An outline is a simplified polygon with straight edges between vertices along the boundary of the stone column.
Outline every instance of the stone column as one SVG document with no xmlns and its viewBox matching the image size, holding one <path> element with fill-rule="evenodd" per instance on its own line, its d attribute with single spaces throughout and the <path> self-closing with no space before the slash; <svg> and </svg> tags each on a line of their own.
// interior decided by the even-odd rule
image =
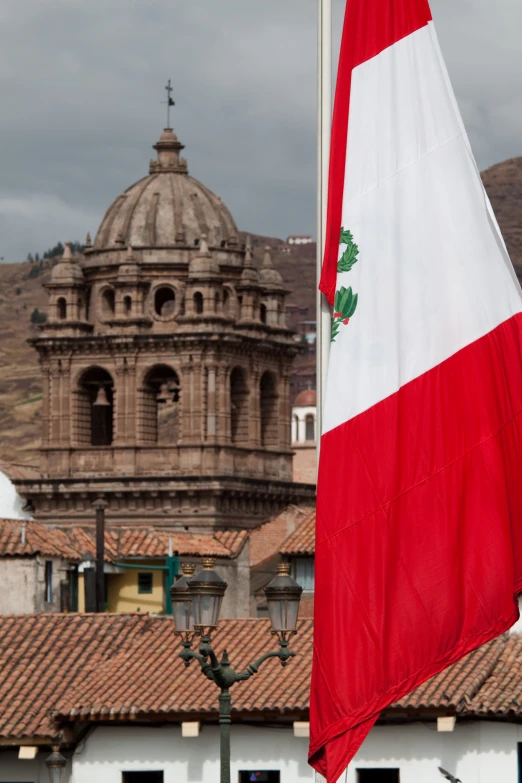
<svg viewBox="0 0 522 783">
<path fill-rule="evenodd" d="M 63 360 L 62 367 L 63 371 L 61 375 L 61 390 L 60 443 L 69 447 L 71 440 L 71 376 L 71 358 L 70 356 Z"/>
<path fill-rule="evenodd" d="M 41 445 L 45 447 L 49 444 L 50 436 L 50 405 L 51 383 L 50 366 L 46 363 L 40 362 L 41 373 L 42 377 L 42 399 L 41 422 Z"/>
<path fill-rule="evenodd" d="M 217 398 L 218 402 L 217 409 L 217 430 L 218 440 L 222 443 L 228 442 L 230 430 L 229 420 L 230 410 L 230 397 L 228 388 L 229 380 L 229 375 L 227 365 L 220 365 L 217 369 Z"/>
<path fill-rule="evenodd" d="M 217 415 L 216 382 L 217 376 L 216 367 L 213 363 L 212 365 L 207 366 L 207 415 L 206 438 L 208 442 L 215 443 L 217 438 Z"/>
</svg>

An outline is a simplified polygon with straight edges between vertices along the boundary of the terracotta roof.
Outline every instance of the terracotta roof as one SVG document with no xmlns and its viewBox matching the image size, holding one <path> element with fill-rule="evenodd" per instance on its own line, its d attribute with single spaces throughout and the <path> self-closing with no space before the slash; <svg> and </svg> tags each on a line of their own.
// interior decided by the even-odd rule
<svg viewBox="0 0 522 783">
<path fill-rule="evenodd" d="M 119 615 L 42 614 L 0 617 L 0 737 L 48 737 L 56 734 L 58 721 L 132 720 L 140 717 L 179 720 L 186 716 L 216 719 L 218 688 L 202 675 L 196 663 L 187 670 L 177 657 L 179 642 L 174 636 L 171 618 L 136 614 Z M 426 711 L 475 718 L 510 715 L 522 719 L 522 636 L 504 636 L 475 651 L 407 696 L 387 711 L 384 717 L 406 712 L 412 717 L 425 715 Z M 312 652 L 313 620 L 304 619 L 299 622 L 299 635 L 294 646 L 297 656 L 282 670 L 276 660 L 268 661 L 255 677 L 233 688 L 233 719 L 252 719 L 257 714 L 307 719 Z M 219 654 L 226 644 L 232 665 L 239 671 L 274 645 L 267 619 L 222 620 L 214 637 L 215 649 Z"/>
<path fill-rule="evenodd" d="M 119 558 L 140 557 L 166 557 L 169 549 L 169 539 L 172 539 L 172 548 L 182 556 L 194 556 L 211 555 L 224 558 L 233 557 L 238 553 L 247 536 L 245 530 L 227 534 L 219 534 L 215 536 L 172 531 L 150 527 L 118 527 L 106 530 L 105 537 L 106 561 L 113 562 Z M 84 527 L 73 526 L 61 527 L 53 527 L 32 521 L 26 522 L 15 520 L 0 520 L 0 556 L 33 556 L 38 554 L 78 561 L 86 555 L 95 555 L 95 530 L 94 526 Z M 25 544 L 22 542 L 25 528 Z"/>
<path fill-rule="evenodd" d="M 242 548 L 245 542 L 250 537 L 246 530 L 236 531 L 229 530 L 227 531 L 218 531 L 214 533 L 214 538 L 222 544 L 229 552 L 232 556 L 238 553 Z"/>
<path fill-rule="evenodd" d="M 311 508 L 290 505 L 281 512 L 250 533 L 250 565 L 254 566 L 279 553 L 282 544 L 305 519 L 310 514 Z"/>
<path fill-rule="evenodd" d="M 281 554 L 287 556 L 312 555 L 315 553 L 315 525 L 316 513 L 314 508 L 306 517 L 299 526 L 286 540 L 281 547 Z"/>
<path fill-rule="evenodd" d="M 57 730 L 51 716 L 59 715 L 74 720 L 132 719 L 140 715 L 179 715 L 188 713 L 216 717 L 218 688 L 204 677 L 195 662 L 188 671 L 177 657 L 180 648 L 170 617 L 154 617 L 134 614 L 122 615 L 43 614 L 0 617 L 0 737 L 47 737 L 56 735 Z M 278 661 L 268 661 L 256 676 L 233 690 L 233 713 L 275 712 L 301 715 L 307 710 L 312 640 L 312 620 L 303 620 L 300 624 L 301 639 L 295 651 L 299 654 L 282 670 Z M 224 639 L 233 667 L 241 669 L 274 646 L 267 620 L 246 619 L 242 620 L 223 620 L 214 638 L 216 649 L 222 652 Z"/>
</svg>

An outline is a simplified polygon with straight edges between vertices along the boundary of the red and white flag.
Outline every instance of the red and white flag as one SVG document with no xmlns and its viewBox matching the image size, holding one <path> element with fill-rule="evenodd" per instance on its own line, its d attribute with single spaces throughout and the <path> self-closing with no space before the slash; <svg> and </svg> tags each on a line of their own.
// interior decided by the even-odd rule
<svg viewBox="0 0 522 783">
<path fill-rule="evenodd" d="M 381 710 L 465 654 L 510 627 L 519 616 L 514 597 L 522 585 L 522 295 L 473 157 L 437 41 L 427 0 L 348 0 L 340 58 L 333 124 L 326 247 L 321 286 L 334 311 L 318 483 L 316 549 L 315 650 L 312 685 L 310 763 L 332 782 L 340 776 L 371 728 Z"/>
</svg>

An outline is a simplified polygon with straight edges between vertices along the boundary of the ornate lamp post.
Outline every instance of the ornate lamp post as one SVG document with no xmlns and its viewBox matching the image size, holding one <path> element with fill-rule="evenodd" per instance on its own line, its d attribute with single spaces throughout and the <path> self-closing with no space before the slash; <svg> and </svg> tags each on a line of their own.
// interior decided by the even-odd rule
<svg viewBox="0 0 522 783">
<path fill-rule="evenodd" d="M 230 741 L 231 703 L 230 688 L 237 683 L 248 679 L 258 672 L 260 666 L 269 658 L 279 658 L 282 666 L 286 666 L 288 662 L 296 653 L 289 649 L 289 640 L 296 632 L 299 605 L 302 589 L 289 575 L 290 565 L 282 562 L 278 567 L 278 574 L 265 589 L 272 632 L 278 638 L 279 650 L 267 652 L 252 663 L 243 672 L 236 672 L 231 666 L 225 649 L 219 661 L 212 647 L 211 635 L 218 625 L 220 608 L 228 584 L 213 570 L 214 558 L 203 558 L 203 571 L 194 576 L 194 566 L 182 565 L 183 575 L 171 588 L 171 594 L 175 624 L 175 634 L 181 637 L 183 649 L 179 654 L 187 667 L 195 660 L 199 663 L 202 673 L 219 687 L 220 765 L 220 783 L 230 783 Z M 191 648 L 196 636 L 200 636 L 198 652 Z"/>
<path fill-rule="evenodd" d="M 47 766 L 50 783 L 63 783 L 66 764 L 66 758 L 60 753 L 60 749 L 58 745 L 53 746 L 51 755 L 46 758 L 45 765 Z"/>
</svg>

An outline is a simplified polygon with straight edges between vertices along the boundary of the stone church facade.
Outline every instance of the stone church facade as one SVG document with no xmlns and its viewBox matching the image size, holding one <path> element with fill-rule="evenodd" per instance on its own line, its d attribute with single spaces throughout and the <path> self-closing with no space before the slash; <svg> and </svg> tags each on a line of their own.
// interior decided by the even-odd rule
<svg viewBox="0 0 522 783">
<path fill-rule="evenodd" d="M 68 245 L 61 261 L 53 269 L 49 289 L 49 319 L 32 343 L 39 356 L 43 382 L 41 477 L 16 481 L 19 492 L 31 502 L 36 519 L 56 525 L 92 522 L 92 502 L 103 496 L 111 524 L 148 524 L 199 531 L 222 527 L 254 527 L 290 503 L 313 504 L 314 486 L 292 482 L 290 373 L 297 346 L 285 322 L 285 290 L 267 249 L 260 271 L 253 268 L 251 247 L 242 244 L 233 218 L 221 200 L 189 175 L 182 145 L 169 127 L 154 147 L 157 153 L 148 175 L 120 195 L 109 208 L 92 244 L 88 236 L 83 259 L 74 259 Z"/>
</svg>

